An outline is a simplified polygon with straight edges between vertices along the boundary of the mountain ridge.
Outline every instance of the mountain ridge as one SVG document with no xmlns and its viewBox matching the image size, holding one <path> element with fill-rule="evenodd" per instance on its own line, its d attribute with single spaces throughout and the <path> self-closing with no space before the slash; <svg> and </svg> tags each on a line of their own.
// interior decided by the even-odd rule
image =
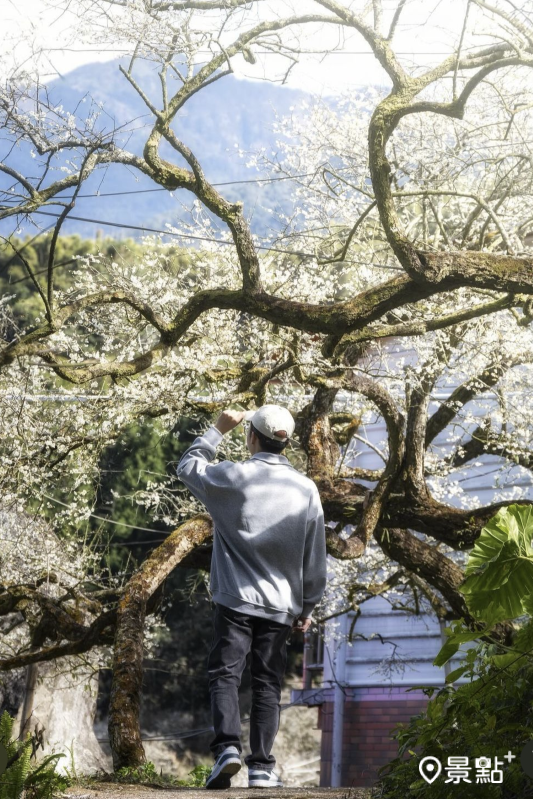
<svg viewBox="0 0 533 799">
<path fill-rule="evenodd" d="M 253 181 L 267 175 L 247 167 L 241 152 L 250 153 L 262 149 L 274 156 L 280 134 L 272 131 L 273 118 L 303 113 L 302 104 L 311 96 L 302 91 L 267 82 L 242 80 L 229 75 L 195 94 L 177 115 L 174 128 L 181 140 L 190 147 L 198 158 L 207 177 L 212 183 L 234 183 L 220 188 L 222 193 L 232 203 L 241 199 L 255 235 L 266 236 L 274 222 L 276 209 L 286 214 L 291 207 L 292 182 L 288 180 L 266 184 L 246 183 L 235 185 L 234 181 Z M 157 187 L 150 178 L 120 165 L 110 165 L 96 171 L 85 182 L 72 215 L 118 223 L 119 228 L 67 219 L 63 229 L 64 234 L 76 233 L 93 238 L 98 228 L 106 235 L 136 237 L 143 234 L 125 226 L 163 229 L 165 225 L 189 218 L 194 196 L 185 192 L 145 192 Z M 118 136 L 120 145 L 140 156 L 154 116 L 139 95 L 119 71 L 119 64 L 127 63 L 123 58 L 107 62 L 85 65 L 50 83 L 47 88 L 50 104 L 82 117 L 84 105 L 92 113 L 99 107 L 99 130 L 111 134 L 112 130 L 127 125 Z M 162 97 L 157 71 L 146 62 L 140 62 L 134 76 L 149 98 Z M 29 146 L 21 145 L 11 165 L 25 176 L 35 172 L 35 160 L 31 155 Z M 176 164 L 186 165 L 166 142 L 161 148 L 161 155 Z M 4 231 L 13 228 L 13 219 L 1 222 Z M 61 207 L 45 208 L 48 213 L 60 213 Z M 53 222 L 41 215 L 38 220 L 45 225 Z M 6 176 L 2 176 L 1 186 L 7 186 Z M 60 173 L 54 172 L 50 181 L 57 179 Z M 101 196 L 83 197 L 98 192 Z"/>
</svg>

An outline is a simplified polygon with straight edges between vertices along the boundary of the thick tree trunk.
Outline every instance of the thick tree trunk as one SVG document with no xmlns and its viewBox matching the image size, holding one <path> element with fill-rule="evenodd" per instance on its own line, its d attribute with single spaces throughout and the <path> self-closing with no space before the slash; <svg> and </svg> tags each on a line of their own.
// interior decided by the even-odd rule
<svg viewBox="0 0 533 799">
<path fill-rule="evenodd" d="M 38 672 L 38 679 L 32 694 L 31 716 L 25 732 L 33 732 L 36 727 L 44 731 L 43 747 L 39 752 L 39 759 L 44 758 L 56 752 L 67 752 L 67 756 L 58 761 L 57 770 L 63 774 L 70 772 L 87 775 L 109 770 L 109 759 L 103 751 L 94 731 L 94 722 L 97 700 L 98 676 L 91 663 L 81 664 L 78 658 L 63 658 L 50 663 L 34 664 L 28 667 Z M 21 710 L 21 727 L 25 716 L 25 710 Z"/>
<path fill-rule="evenodd" d="M 148 600 L 176 566 L 190 552 L 205 541 L 212 533 L 212 523 L 209 516 L 201 514 L 181 525 L 149 557 L 129 582 L 119 606 L 116 629 L 113 668 L 113 678 L 109 714 L 109 736 L 115 770 L 125 767 L 138 767 L 147 761 L 141 739 L 139 718 L 143 668 L 144 625 Z"/>
</svg>

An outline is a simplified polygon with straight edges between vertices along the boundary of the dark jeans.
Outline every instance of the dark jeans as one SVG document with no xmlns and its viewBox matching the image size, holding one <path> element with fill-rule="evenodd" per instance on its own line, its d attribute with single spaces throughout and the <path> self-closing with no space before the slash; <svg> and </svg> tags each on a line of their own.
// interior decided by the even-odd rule
<svg viewBox="0 0 533 799">
<path fill-rule="evenodd" d="M 286 643 L 292 627 L 261 617 L 242 613 L 213 602 L 214 637 L 208 660 L 209 689 L 215 736 L 210 745 L 211 750 L 216 758 L 226 746 L 234 745 L 242 753 L 238 692 L 248 653 L 251 649 L 252 705 L 250 719 L 250 742 L 251 754 L 244 759 L 248 767 L 272 770 L 276 762 L 270 751 L 279 728 L 281 686 L 287 660 Z"/>
</svg>

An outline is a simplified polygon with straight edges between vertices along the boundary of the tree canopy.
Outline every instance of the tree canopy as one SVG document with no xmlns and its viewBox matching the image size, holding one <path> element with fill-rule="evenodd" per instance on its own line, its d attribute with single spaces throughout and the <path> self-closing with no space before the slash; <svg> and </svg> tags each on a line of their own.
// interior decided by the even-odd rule
<svg viewBox="0 0 533 799">
<path fill-rule="evenodd" d="M 394 4 L 310 0 L 305 5 L 263 0 L 58 0 L 57 5 L 77 12 L 86 41 L 111 42 L 131 54 L 127 66 L 118 65 L 126 91 L 136 92 L 146 105 L 143 152 L 128 151 L 128 137 L 135 124 L 109 127 L 113 108 L 68 111 L 51 103 L 44 85 L 20 67 L 0 89 L 2 138 L 0 220 L 18 223 L 44 209 L 57 216 L 45 263 L 39 271 L 13 236 L 5 239 L 40 301 L 40 312 L 25 318 L 15 290 L 2 299 L 0 364 L 3 504 L 24 509 L 30 497 L 46 498 L 69 475 L 64 520 L 78 521 L 91 511 L 86 479 L 96 474 L 102 449 L 135 422 L 158 418 L 171 428 L 179 416 L 204 420 L 233 402 L 247 408 L 280 400 L 294 413 L 302 452 L 293 454 L 318 485 L 327 519 L 327 551 L 339 561 L 360 561 L 360 581 L 350 572 L 352 603 L 403 583 L 426 596 L 439 614 L 472 620 L 458 587 L 463 578 L 462 551 L 472 548 L 483 526 L 506 504 L 530 501 L 515 480 L 530 473 L 533 280 L 531 169 L 533 30 L 532 3 L 475 0 L 462 4 L 462 23 L 449 34 L 443 59 L 414 63 L 396 45 L 404 17 L 418 19 L 417 36 L 423 41 L 425 4 L 416 0 Z M 251 210 L 210 183 L 201 164 L 205 155 L 180 138 L 180 119 L 191 99 L 229 76 L 239 64 L 265 63 L 265 79 L 285 81 L 312 34 L 329 28 L 358 35 L 384 73 L 383 85 L 355 91 L 335 104 L 315 103 L 292 120 L 278 120 L 281 141 L 275 157 L 259 152 L 253 162 L 294 180 L 293 210 L 282 214 L 268 247 L 260 247 L 250 228 Z M 87 180 L 112 165 L 145 175 L 157 186 L 195 198 L 191 223 L 203 244 L 172 269 L 164 244 L 155 240 L 133 259 L 99 250 L 80 257 L 67 285 L 58 278 L 60 232 Z M 140 618 L 169 565 L 180 561 L 208 565 L 210 524 L 190 498 L 173 496 L 164 483 L 143 500 L 154 507 L 164 497 L 169 525 L 185 523 L 143 567 L 127 591 Z M 380 450 L 384 468 L 370 472 L 353 464 L 354 447 L 363 437 L 359 426 L 370 408 L 386 422 L 387 438 Z M 476 470 L 488 458 L 495 463 L 502 496 L 487 503 L 460 492 L 459 469 Z M 117 621 L 116 605 L 75 634 L 68 653 L 93 646 Z M 148 62 L 160 77 L 160 92 L 147 96 L 136 69 L 141 62 Z M 367 556 L 372 545 L 398 566 L 369 576 Z M 32 175 L 21 174 L 12 163 L 20 150 L 34 157 Z M 225 442 L 225 455 L 242 455 L 244 443 L 236 437 Z M 117 639 L 116 654 L 132 645 L 124 626 Z M 38 661 L 37 651 L 2 666 Z M 191 229 L 180 223 L 172 229 L 185 240 Z M 19 607 L 5 585 L 5 608 Z M 115 707 L 137 691 L 135 680 Z M 35 404 L 34 397 L 44 395 L 59 401 Z M 272 69 L 263 54 L 275 54 Z M 66 623 L 61 635 L 73 639 Z"/>
</svg>

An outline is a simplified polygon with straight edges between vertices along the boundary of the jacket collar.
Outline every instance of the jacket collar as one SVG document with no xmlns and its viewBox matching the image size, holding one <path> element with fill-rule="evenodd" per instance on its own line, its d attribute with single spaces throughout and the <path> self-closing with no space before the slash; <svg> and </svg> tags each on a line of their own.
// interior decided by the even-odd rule
<svg viewBox="0 0 533 799">
<path fill-rule="evenodd" d="M 286 465 L 291 465 L 287 457 L 280 454 L 265 452 L 257 452 L 249 459 L 258 459 L 264 461 L 268 463 Z"/>
</svg>

